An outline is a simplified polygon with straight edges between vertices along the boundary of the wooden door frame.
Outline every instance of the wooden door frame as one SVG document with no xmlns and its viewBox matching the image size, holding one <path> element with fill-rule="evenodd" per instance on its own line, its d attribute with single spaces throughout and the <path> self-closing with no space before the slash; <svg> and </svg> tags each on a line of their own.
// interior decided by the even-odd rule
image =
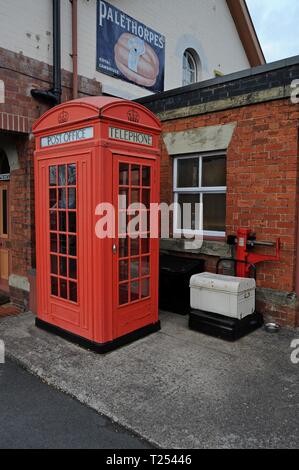
<svg viewBox="0 0 299 470">
<path fill-rule="evenodd" d="M 9 280 L 8 280 L 10 272 L 10 249 L 6 247 L 6 243 L 9 241 L 11 229 L 10 224 L 10 181 L 0 181 L 0 257 L 1 255 L 1 250 L 7 252 L 8 259 L 7 264 L 8 276 L 7 280 L 1 277 L 1 264 L 0 267 L 0 290 L 8 292 L 9 290 Z M 3 223 L 2 212 L 3 208 L 2 206 L 3 202 L 2 195 L 3 190 L 7 190 L 7 234 L 3 234 Z"/>
</svg>

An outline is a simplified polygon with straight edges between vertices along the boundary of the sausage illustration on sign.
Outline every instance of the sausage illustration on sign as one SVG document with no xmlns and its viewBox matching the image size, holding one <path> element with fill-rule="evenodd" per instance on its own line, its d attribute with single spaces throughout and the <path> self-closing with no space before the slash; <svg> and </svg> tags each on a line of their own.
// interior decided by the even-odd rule
<svg viewBox="0 0 299 470">
<path fill-rule="evenodd" d="M 156 83 L 159 72 L 159 59 L 153 48 L 143 40 L 129 33 L 123 33 L 116 44 L 114 50 L 116 64 L 119 70 L 131 81 L 139 85 L 147 87 L 151 87 Z"/>
</svg>

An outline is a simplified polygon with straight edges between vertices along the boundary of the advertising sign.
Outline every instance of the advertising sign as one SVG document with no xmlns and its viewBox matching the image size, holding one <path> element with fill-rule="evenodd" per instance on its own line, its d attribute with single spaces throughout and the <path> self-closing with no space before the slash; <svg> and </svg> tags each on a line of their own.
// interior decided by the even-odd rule
<svg viewBox="0 0 299 470">
<path fill-rule="evenodd" d="M 130 82 L 148 89 L 154 92 L 159 92 L 164 91 L 165 44 L 165 37 L 103 0 L 98 0 L 97 7 L 97 70 L 102 73 Z"/>
</svg>

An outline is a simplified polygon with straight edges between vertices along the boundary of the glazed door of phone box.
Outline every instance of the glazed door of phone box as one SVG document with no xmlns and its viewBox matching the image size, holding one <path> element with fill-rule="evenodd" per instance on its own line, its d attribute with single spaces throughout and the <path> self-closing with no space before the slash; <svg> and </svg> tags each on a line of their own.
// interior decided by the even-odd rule
<svg viewBox="0 0 299 470">
<path fill-rule="evenodd" d="M 150 205 L 152 201 L 153 183 L 153 161 L 148 159 L 136 158 L 114 155 L 113 168 L 113 194 L 116 222 L 116 233 L 118 237 L 114 240 L 113 251 L 113 318 L 114 336 L 119 337 L 150 323 L 150 318 L 153 314 L 153 291 L 151 279 L 153 266 L 152 243 L 149 232 L 150 210 Z M 134 209 L 131 213 L 130 206 L 134 203 Z M 139 224 L 135 217 L 139 215 Z"/>
</svg>

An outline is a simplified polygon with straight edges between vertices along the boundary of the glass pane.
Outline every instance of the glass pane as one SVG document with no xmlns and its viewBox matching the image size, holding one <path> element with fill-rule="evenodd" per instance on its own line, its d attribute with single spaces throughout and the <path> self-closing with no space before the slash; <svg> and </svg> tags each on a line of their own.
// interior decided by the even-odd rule
<svg viewBox="0 0 299 470">
<path fill-rule="evenodd" d="M 65 257 L 60 257 L 60 275 L 66 277 L 67 277 L 67 258 Z"/>
<path fill-rule="evenodd" d="M 186 159 L 178 159 L 177 164 L 177 188 L 191 188 L 199 186 L 199 158 L 190 158 Z"/>
<path fill-rule="evenodd" d="M 145 186 L 150 186 L 150 167 L 143 167 L 142 170 L 142 185 Z"/>
<path fill-rule="evenodd" d="M 203 226 L 204 230 L 225 232 L 226 228 L 225 224 L 226 222 L 226 194 L 203 194 Z"/>
<path fill-rule="evenodd" d="M 58 274 L 58 260 L 57 256 L 51 255 L 51 273 L 54 274 Z"/>
<path fill-rule="evenodd" d="M 130 239 L 131 247 L 131 256 L 134 256 L 139 255 L 139 237 L 135 239 Z"/>
<path fill-rule="evenodd" d="M 65 209 L 66 207 L 66 189 L 59 189 L 58 192 L 58 199 L 59 197 L 58 203 L 58 207 L 62 209 Z"/>
<path fill-rule="evenodd" d="M 58 168 L 58 185 L 61 186 L 65 186 L 66 184 L 66 165 L 60 165 Z"/>
<path fill-rule="evenodd" d="M 118 200 L 119 205 L 119 209 L 121 209 L 125 210 L 128 208 L 129 204 L 129 190 L 127 189 L 120 189 L 119 192 L 119 202 Z"/>
<path fill-rule="evenodd" d="M 64 211 L 60 211 L 59 214 L 59 231 L 64 232 L 66 232 L 66 212 Z"/>
<path fill-rule="evenodd" d="M 130 273 L 131 279 L 134 279 L 139 278 L 139 270 L 140 262 L 139 258 L 135 259 L 131 259 L 131 263 L 130 264 L 131 268 L 130 269 Z"/>
<path fill-rule="evenodd" d="M 138 189 L 135 189 L 131 190 L 131 204 L 135 203 L 139 203 L 140 201 L 140 190 Z"/>
<path fill-rule="evenodd" d="M 131 185 L 136 186 L 140 186 L 140 166 L 138 165 L 132 165 L 131 168 Z"/>
<path fill-rule="evenodd" d="M 51 252 L 57 253 L 56 252 L 58 251 L 57 234 L 51 233 L 50 238 L 50 248 Z"/>
<path fill-rule="evenodd" d="M 149 253 L 150 249 L 149 244 L 149 238 L 142 238 L 141 241 L 141 246 L 142 254 L 146 254 Z"/>
<path fill-rule="evenodd" d="M 126 260 L 124 260 L 119 262 L 119 280 L 120 282 L 128 280 L 128 261 Z"/>
<path fill-rule="evenodd" d="M 181 213 L 181 220 L 178 219 L 178 229 L 193 230 L 199 230 L 200 226 L 200 198 L 199 194 L 179 194 L 178 199 L 178 204 L 180 205 Z"/>
<path fill-rule="evenodd" d="M 57 212 L 55 211 L 50 211 L 50 230 L 55 230 L 53 231 L 57 230 Z"/>
<path fill-rule="evenodd" d="M 68 237 L 68 245 L 69 243 L 68 250 L 68 254 L 72 256 L 76 256 L 77 254 L 76 237 L 77 236 L 72 235 Z"/>
<path fill-rule="evenodd" d="M 72 188 L 68 189 L 68 208 L 71 209 L 76 209 L 76 188 Z"/>
<path fill-rule="evenodd" d="M 128 256 L 128 238 L 120 238 L 119 241 L 119 256 L 120 258 L 124 258 Z"/>
<path fill-rule="evenodd" d="M 73 302 L 77 302 L 77 284 L 73 282 L 69 282 L 69 300 Z"/>
<path fill-rule="evenodd" d="M 69 164 L 68 167 L 68 185 L 76 185 L 76 164 Z"/>
<path fill-rule="evenodd" d="M 59 252 L 62 254 L 66 254 L 67 252 L 67 240 L 66 235 L 59 235 Z"/>
<path fill-rule="evenodd" d="M 50 208 L 57 208 L 57 193 L 56 189 L 50 189 L 49 194 L 50 204 Z"/>
<path fill-rule="evenodd" d="M 139 282 L 135 281 L 136 282 L 131 282 L 130 297 L 131 302 L 138 300 L 139 300 Z"/>
<path fill-rule="evenodd" d="M 55 277 L 51 277 L 51 294 L 57 296 L 58 296 L 58 279 Z"/>
<path fill-rule="evenodd" d="M 74 212 L 69 212 L 68 217 L 68 223 L 69 223 L 68 227 L 68 231 L 72 233 L 76 233 L 76 213 Z"/>
<path fill-rule="evenodd" d="M 77 260 L 75 259 L 69 259 L 69 278 L 73 279 L 77 279 Z"/>
<path fill-rule="evenodd" d="M 219 186 L 226 187 L 226 156 L 216 156 L 214 157 L 204 157 L 202 161 L 202 187 L 215 187 Z"/>
<path fill-rule="evenodd" d="M 118 217 L 119 219 L 119 225 L 118 229 L 119 235 L 123 235 L 127 233 L 128 219 L 128 215 L 126 211 L 119 211 Z"/>
<path fill-rule="evenodd" d="M 146 276 L 150 274 L 150 258 L 148 257 L 142 257 L 142 265 L 141 274 L 142 276 Z"/>
<path fill-rule="evenodd" d="M 50 166 L 49 169 L 49 185 L 52 186 L 56 186 L 57 184 L 57 167 L 55 166 Z"/>
<path fill-rule="evenodd" d="M 67 299 L 67 281 L 63 279 L 60 279 L 60 297 L 66 299 Z"/>
<path fill-rule="evenodd" d="M 3 235 L 7 235 L 8 233 L 8 221 L 7 202 L 7 189 L 3 189 L 2 192 L 2 233 Z"/>
<path fill-rule="evenodd" d="M 129 185 L 129 165 L 127 164 L 121 163 L 119 166 L 119 184 L 122 185 Z"/>
<path fill-rule="evenodd" d="M 142 192 L 142 203 L 148 210 L 150 207 L 150 190 L 148 189 L 143 189 Z"/>
<path fill-rule="evenodd" d="M 148 278 L 141 280 L 141 296 L 142 298 L 149 297 L 150 293 L 150 282 L 149 278 Z"/>
<path fill-rule="evenodd" d="M 150 231 L 150 211 L 142 211 L 140 218 L 141 220 L 141 230 L 142 232 L 146 232 Z"/>
<path fill-rule="evenodd" d="M 119 305 L 123 305 L 128 303 L 128 284 L 120 284 L 119 287 Z"/>
</svg>

